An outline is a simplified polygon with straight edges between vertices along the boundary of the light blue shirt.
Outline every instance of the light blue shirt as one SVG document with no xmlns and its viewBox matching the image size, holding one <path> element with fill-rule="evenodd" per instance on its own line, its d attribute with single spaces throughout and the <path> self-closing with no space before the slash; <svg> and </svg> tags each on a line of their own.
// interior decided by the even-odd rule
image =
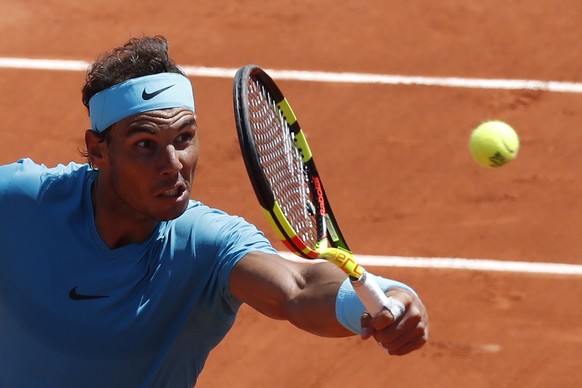
<svg viewBox="0 0 582 388">
<path fill-rule="evenodd" d="M 276 252 L 261 232 L 244 220 L 192 201 L 184 214 L 177 219 L 161 223 L 146 241 L 111 250 L 105 245 L 96 231 L 91 200 L 91 186 L 97 172 L 86 165 L 70 164 L 49 169 L 26 159 L 0 168 L 0 387 L 193 387 L 209 353 L 222 339 L 231 328 L 241 302 L 230 293 L 229 273 L 241 258 L 251 251 Z"/>
</svg>

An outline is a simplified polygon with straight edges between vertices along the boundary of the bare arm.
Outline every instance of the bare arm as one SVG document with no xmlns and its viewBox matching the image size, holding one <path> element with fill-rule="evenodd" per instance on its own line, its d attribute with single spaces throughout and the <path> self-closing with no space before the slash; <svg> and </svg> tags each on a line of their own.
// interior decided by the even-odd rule
<svg viewBox="0 0 582 388">
<path fill-rule="evenodd" d="M 328 263 L 312 263 L 306 264 L 289 261 L 278 256 L 258 252 L 254 252 L 249 254 L 236 265 L 231 274 L 231 287 L 234 295 L 258 311 L 274 319 L 287 320 L 299 328 L 320 336 L 331 337 L 342 337 L 354 334 L 337 322 L 335 314 L 335 299 L 339 288 L 346 276 L 343 272 L 333 265 Z"/>
<path fill-rule="evenodd" d="M 231 275 L 231 285 L 234 295 L 260 312 L 275 319 L 287 320 L 299 328 L 320 336 L 331 337 L 342 337 L 354 334 L 337 321 L 335 309 L 337 293 L 346 276 L 340 269 L 329 263 L 304 264 L 288 261 L 278 256 L 258 252 L 248 254 L 234 268 Z M 405 312 L 396 323 L 388 310 L 383 311 L 374 317 L 364 314 L 361 318 L 363 340 L 372 337 L 393 355 L 404 355 L 423 346 L 428 338 L 429 322 L 425 307 L 420 300 L 412 292 L 399 288 L 388 290 L 387 294 L 400 300 L 405 306 Z"/>
</svg>

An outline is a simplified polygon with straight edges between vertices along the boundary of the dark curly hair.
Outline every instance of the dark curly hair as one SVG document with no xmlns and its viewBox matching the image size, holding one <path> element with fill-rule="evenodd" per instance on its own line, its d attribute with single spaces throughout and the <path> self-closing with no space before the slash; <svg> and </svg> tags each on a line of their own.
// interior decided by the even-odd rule
<svg viewBox="0 0 582 388">
<path fill-rule="evenodd" d="M 112 86 L 130 79 L 153 74 L 169 72 L 185 74 L 168 55 L 168 43 L 165 37 L 159 35 L 132 38 L 123 45 L 101 55 L 90 67 L 87 73 L 85 83 L 82 89 L 82 102 L 89 111 L 89 100 L 95 94 Z"/>
</svg>

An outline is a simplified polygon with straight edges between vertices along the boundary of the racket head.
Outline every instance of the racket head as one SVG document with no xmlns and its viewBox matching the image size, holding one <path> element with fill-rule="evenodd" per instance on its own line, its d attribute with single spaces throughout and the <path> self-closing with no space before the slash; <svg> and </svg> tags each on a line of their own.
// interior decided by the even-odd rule
<svg viewBox="0 0 582 388">
<path fill-rule="evenodd" d="M 235 75 L 233 92 L 235 117 L 239 142 L 246 169 L 259 202 L 272 226 L 288 249 L 300 256 L 310 259 L 320 258 L 320 250 L 330 246 L 350 251 L 333 215 L 304 133 L 288 101 L 271 77 L 257 65 L 248 65 L 239 69 Z"/>
</svg>

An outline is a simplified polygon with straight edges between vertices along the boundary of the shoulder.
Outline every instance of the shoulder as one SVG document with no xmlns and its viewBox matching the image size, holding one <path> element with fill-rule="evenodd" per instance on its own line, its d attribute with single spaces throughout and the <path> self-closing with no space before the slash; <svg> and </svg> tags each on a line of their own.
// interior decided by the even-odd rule
<svg viewBox="0 0 582 388">
<path fill-rule="evenodd" d="M 204 232 L 214 234 L 231 229 L 246 228 L 257 230 L 255 226 L 251 224 L 241 217 L 233 215 L 219 209 L 210 207 L 198 201 L 191 200 L 185 212 L 175 220 L 176 227 L 183 228 L 200 233 Z"/>
<path fill-rule="evenodd" d="M 256 226 L 239 216 L 232 215 L 222 210 L 210 207 L 200 202 L 192 200 L 187 209 L 182 215 L 175 220 L 175 229 L 177 233 L 189 235 L 184 237 L 192 238 L 198 244 L 210 244 L 216 246 L 254 246 L 258 249 L 268 249 L 271 245 L 262 232 Z"/>
<path fill-rule="evenodd" d="M 58 181 L 60 182 L 68 180 L 73 181 L 75 177 L 79 177 L 86 176 L 91 170 L 89 166 L 85 164 L 70 163 L 66 165 L 60 164 L 54 167 L 48 167 L 43 164 L 39 164 L 30 159 L 24 158 L 14 163 L 0 166 L 0 180 L 2 188 L 2 194 L 12 193 L 34 195 L 46 190 L 53 182 Z"/>
<path fill-rule="evenodd" d="M 15 179 L 19 178 L 24 179 L 27 177 L 34 177 L 40 179 L 47 179 L 56 176 L 61 176 L 87 172 L 92 169 L 86 164 L 80 164 L 73 162 L 66 165 L 60 164 L 53 167 L 47 167 L 46 165 L 34 162 L 32 159 L 24 158 L 13 163 L 0 166 L 0 179 Z"/>
</svg>

